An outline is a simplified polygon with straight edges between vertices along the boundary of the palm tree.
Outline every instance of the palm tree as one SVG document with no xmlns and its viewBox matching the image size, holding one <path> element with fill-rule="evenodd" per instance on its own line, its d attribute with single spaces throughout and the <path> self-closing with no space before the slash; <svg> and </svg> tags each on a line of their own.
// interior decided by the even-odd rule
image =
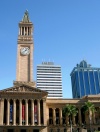
<svg viewBox="0 0 100 132">
<path fill-rule="evenodd" d="M 63 109 L 63 113 L 65 116 L 69 116 L 70 123 L 71 127 L 71 132 L 72 132 L 72 116 L 77 116 L 75 115 L 79 112 L 78 111 L 75 105 L 74 105 L 69 104 L 65 105 Z"/>
<path fill-rule="evenodd" d="M 83 108 L 84 112 L 88 112 L 89 113 L 89 117 L 90 127 L 90 132 L 91 130 L 91 111 L 93 114 L 96 110 L 93 103 L 88 101 L 84 103 L 86 104 L 83 105 Z"/>
</svg>

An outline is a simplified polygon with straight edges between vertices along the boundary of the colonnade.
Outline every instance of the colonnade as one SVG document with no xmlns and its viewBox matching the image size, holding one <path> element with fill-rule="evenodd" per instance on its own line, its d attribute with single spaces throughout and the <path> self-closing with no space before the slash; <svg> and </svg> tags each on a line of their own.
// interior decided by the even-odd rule
<svg viewBox="0 0 100 132">
<path fill-rule="evenodd" d="M 42 100 L 36 99 L 38 100 L 30 99 L 2 99 L 1 103 L 1 107 L 2 111 L 1 112 L 1 119 L 0 124 L 3 125 L 3 124 L 8 125 L 26 125 L 33 125 L 33 127 L 36 123 L 39 127 L 42 123 L 42 125 L 46 125 L 47 123 L 46 106 L 46 102 L 43 98 Z M 68 125 L 70 124 L 68 115 L 66 118 L 64 117 L 63 116 L 62 108 L 48 108 L 49 110 L 49 120 L 48 125 L 52 124 L 56 125 L 57 124 L 63 125 L 64 124 Z M 85 121 L 87 125 L 88 124 L 90 124 L 88 115 L 82 115 L 84 114 L 81 108 L 82 107 L 77 107 L 78 111 L 77 115 L 72 117 L 72 121 L 73 125 L 77 125 L 78 124 L 82 125 Z M 98 117 L 97 112 L 91 115 L 91 124 L 96 124 L 96 120 Z M 24 115 L 23 114 L 23 109 L 24 111 Z M 12 115 L 11 116 L 11 111 L 12 111 Z M 23 115 L 24 117 L 23 119 Z M 11 109 L 12 107 L 12 110 Z"/>
<path fill-rule="evenodd" d="M 41 125 L 45 125 L 46 124 L 45 115 L 46 103 L 44 99 L 42 100 L 36 99 L 38 100 L 28 99 L 4 99 L 3 102 L 3 112 L 2 110 L 3 114 L 3 124 L 8 125 L 12 125 L 10 124 L 15 125 L 29 125 L 29 124 L 34 126 L 35 124 L 39 125 L 43 124 Z"/>
<path fill-rule="evenodd" d="M 100 123 L 100 119 L 99 121 L 97 112 L 95 113 L 96 112 L 92 113 L 91 111 L 90 117 L 89 119 L 89 114 L 84 112 L 81 107 L 77 107 L 78 112 L 76 116 L 73 115 L 72 118 L 72 124 L 75 125 L 83 125 L 81 124 L 86 125 L 86 124 L 89 125 L 91 120 L 91 124 L 96 124 Z M 62 124 L 70 125 L 70 123 L 69 116 L 63 117 L 63 115 L 62 108 L 49 108 L 49 123 L 47 124 L 51 125 L 49 124 L 58 125 L 56 124 L 64 125 Z"/>
<path fill-rule="evenodd" d="M 49 108 L 49 115 L 52 115 L 50 116 L 49 117 L 49 124 L 54 124 L 54 125 L 58 124 L 62 125 L 62 108 Z M 56 109 L 58 113 L 58 115 L 56 115 L 56 114 Z"/>
<path fill-rule="evenodd" d="M 32 35 L 32 27 L 26 27 L 28 26 L 24 27 L 20 27 L 19 30 L 19 35 Z"/>
<path fill-rule="evenodd" d="M 50 116 L 50 109 L 51 109 L 51 114 L 52 112 L 51 116 L 52 114 L 51 118 L 49 115 L 49 125 L 51 124 L 55 125 L 58 124 L 63 125 L 64 124 L 69 125 L 70 124 L 69 117 L 68 116 L 64 117 L 63 116 L 62 108 L 54 108 L 49 108 L 49 114 Z M 81 108 L 76 108 L 78 109 L 77 120 L 76 122 L 76 117 L 74 116 L 72 116 L 72 121 L 73 125 L 76 125 L 77 123 L 82 124 L 82 119 Z M 57 109 L 59 114 L 57 116 L 56 111 Z M 57 120 L 58 120 L 58 121 L 57 122 Z"/>
</svg>

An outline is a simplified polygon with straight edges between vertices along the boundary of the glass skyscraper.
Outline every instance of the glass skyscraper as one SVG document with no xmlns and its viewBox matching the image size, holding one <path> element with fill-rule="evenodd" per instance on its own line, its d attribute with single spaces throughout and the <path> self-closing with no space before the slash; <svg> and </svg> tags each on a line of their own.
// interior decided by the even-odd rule
<svg viewBox="0 0 100 132">
<path fill-rule="evenodd" d="M 80 64 L 77 64 L 76 68 L 75 66 L 71 73 L 70 76 L 71 74 L 72 89 L 73 98 L 81 98 L 83 96 L 88 95 L 99 94 L 100 92 L 100 68 L 95 68 L 90 66 L 92 65 L 87 64 L 87 62 L 83 60 L 82 62 L 81 60 Z"/>
</svg>

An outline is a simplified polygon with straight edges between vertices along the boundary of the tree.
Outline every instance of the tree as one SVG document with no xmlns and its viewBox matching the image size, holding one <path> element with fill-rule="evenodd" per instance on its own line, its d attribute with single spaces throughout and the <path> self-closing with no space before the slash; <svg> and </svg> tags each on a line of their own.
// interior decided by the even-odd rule
<svg viewBox="0 0 100 132">
<path fill-rule="evenodd" d="M 69 104 L 65 105 L 63 109 L 63 113 L 65 116 L 69 116 L 70 123 L 71 127 L 71 132 L 72 132 L 72 116 L 77 116 L 75 115 L 79 112 L 78 111 L 75 105 L 74 105 Z"/>
<path fill-rule="evenodd" d="M 90 129 L 91 132 L 91 111 L 93 114 L 96 110 L 93 103 L 88 101 L 84 103 L 86 104 L 83 105 L 83 108 L 84 112 L 88 112 L 89 116 Z"/>
</svg>

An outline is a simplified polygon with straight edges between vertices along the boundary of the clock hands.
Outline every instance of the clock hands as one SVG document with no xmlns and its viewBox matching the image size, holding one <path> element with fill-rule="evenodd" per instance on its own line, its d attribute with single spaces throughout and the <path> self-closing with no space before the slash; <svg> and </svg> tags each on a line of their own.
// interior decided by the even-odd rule
<svg viewBox="0 0 100 132">
<path fill-rule="evenodd" d="M 21 49 L 21 53 L 24 55 L 28 55 L 30 52 L 30 51 L 29 47 L 24 47 Z"/>
</svg>

